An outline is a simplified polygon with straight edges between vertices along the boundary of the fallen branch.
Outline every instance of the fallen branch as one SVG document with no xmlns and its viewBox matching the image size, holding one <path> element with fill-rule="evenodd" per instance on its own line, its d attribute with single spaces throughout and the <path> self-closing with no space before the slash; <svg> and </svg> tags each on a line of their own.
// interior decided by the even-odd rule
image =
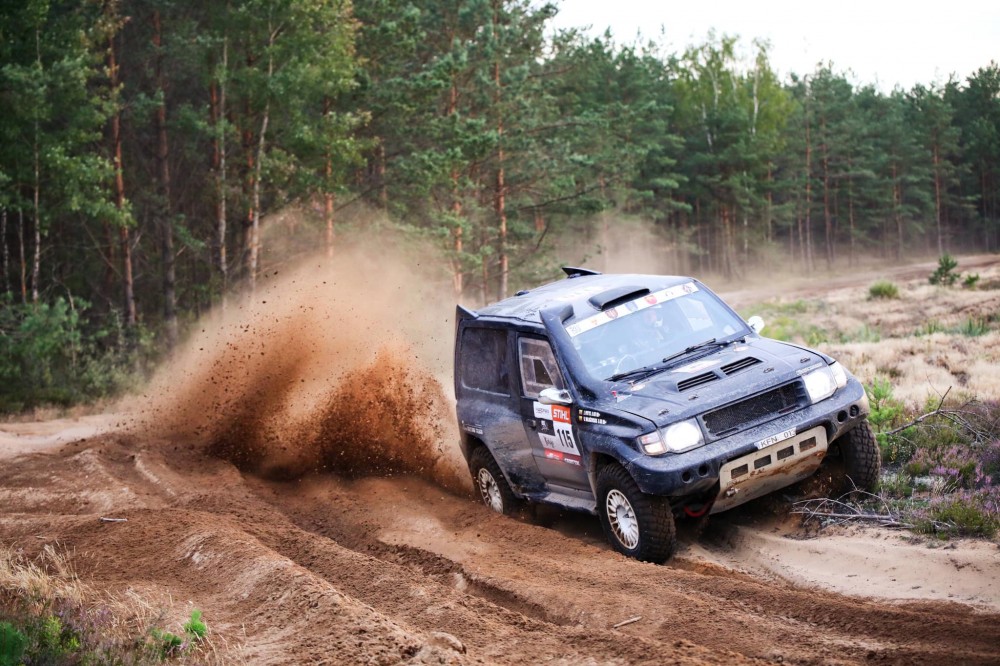
<svg viewBox="0 0 1000 666">
<path fill-rule="evenodd" d="M 904 425 L 891 430 L 879 433 L 886 436 L 891 436 L 919 424 L 927 419 L 940 414 L 946 414 L 950 411 L 942 409 L 944 402 L 952 387 L 949 387 L 942 396 L 937 407 L 930 412 L 921 415 Z"/>
<path fill-rule="evenodd" d="M 613 625 L 612 629 L 617 629 L 624 626 L 635 623 L 641 620 L 643 616 L 636 616 Z"/>
<path fill-rule="evenodd" d="M 128 518 L 118 518 L 104 517 L 100 517 L 100 522 L 115 523 L 120 523 L 127 522 Z"/>
<path fill-rule="evenodd" d="M 800 510 L 793 510 L 792 513 L 805 515 L 816 518 L 828 518 L 848 520 L 871 521 L 878 522 L 883 526 L 888 527 L 913 528 L 912 524 L 899 521 L 895 516 L 879 514 L 826 512 L 806 509 Z"/>
</svg>

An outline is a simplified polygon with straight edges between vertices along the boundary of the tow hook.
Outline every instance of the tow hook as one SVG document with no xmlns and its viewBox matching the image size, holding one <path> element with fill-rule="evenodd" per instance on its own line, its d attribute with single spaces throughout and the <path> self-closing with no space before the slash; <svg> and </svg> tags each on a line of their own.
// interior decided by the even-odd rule
<svg viewBox="0 0 1000 666">
<path fill-rule="evenodd" d="M 725 493 L 725 497 L 730 498 L 736 495 L 739 491 L 739 489 L 735 487 L 730 487 L 732 488 L 727 489 Z"/>
</svg>

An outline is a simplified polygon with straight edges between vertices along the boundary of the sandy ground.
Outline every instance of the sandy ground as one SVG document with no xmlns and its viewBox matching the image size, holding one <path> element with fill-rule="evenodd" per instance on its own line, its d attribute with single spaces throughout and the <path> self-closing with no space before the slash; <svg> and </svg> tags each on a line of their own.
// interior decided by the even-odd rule
<svg viewBox="0 0 1000 666">
<path fill-rule="evenodd" d="M 156 394 L 130 417 L 100 416 L 41 423 L 0 424 L 0 544 L 33 555 L 50 543 L 67 552 L 83 581 L 109 594 L 136 593 L 163 605 L 169 628 L 177 629 L 192 607 L 202 610 L 224 661 L 255 663 L 737 664 L 746 663 L 851 664 L 863 663 L 1000 664 L 1000 549 L 996 543 L 977 541 L 930 542 L 895 531 L 856 528 L 806 529 L 788 514 L 790 498 L 780 493 L 716 517 L 703 529 L 681 523 L 679 554 L 663 567 L 627 560 L 606 546 L 596 518 L 540 507 L 515 519 L 495 515 L 474 500 L 454 463 L 454 427 L 440 387 L 407 362 L 427 352 L 380 351 L 341 368 L 326 390 L 305 361 L 357 355 L 343 339 L 325 348 L 299 313 L 296 303 L 288 302 L 221 341 L 195 340 L 183 379 L 174 374 L 169 400 Z M 369 325 L 357 344 L 377 348 Z M 306 389 L 311 400 L 287 399 Z M 126 518 L 127 522 L 103 523 L 101 517 Z"/>
</svg>

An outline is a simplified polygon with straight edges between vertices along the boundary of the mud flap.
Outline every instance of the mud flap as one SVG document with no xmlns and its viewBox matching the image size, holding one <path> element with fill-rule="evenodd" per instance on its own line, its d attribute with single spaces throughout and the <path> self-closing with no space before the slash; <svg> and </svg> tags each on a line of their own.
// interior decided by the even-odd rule
<svg viewBox="0 0 1000 666">
<path fill-rule="evenodd" d="M 822 425 L 808 431 L 791 436 L 727 463 L 720 468 L 720 491 L 711 510 L 712 514 L 730 509 L 806 478 L 818 469 L 828 449 L 826 430 Z"/>
</svg>

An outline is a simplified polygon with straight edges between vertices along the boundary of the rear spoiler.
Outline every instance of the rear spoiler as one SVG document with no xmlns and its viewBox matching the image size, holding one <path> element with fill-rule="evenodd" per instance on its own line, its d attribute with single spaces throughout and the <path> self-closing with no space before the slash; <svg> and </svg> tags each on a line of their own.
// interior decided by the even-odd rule
<svg viewBox="0 0 1000 666">
<path fill-rule="evenodd" d="M 587 276 L 601 275 L 601 273 L 587 268 L 563 266 L 562 269 L 568 278 L 573 278 Z"/>
</svg>

